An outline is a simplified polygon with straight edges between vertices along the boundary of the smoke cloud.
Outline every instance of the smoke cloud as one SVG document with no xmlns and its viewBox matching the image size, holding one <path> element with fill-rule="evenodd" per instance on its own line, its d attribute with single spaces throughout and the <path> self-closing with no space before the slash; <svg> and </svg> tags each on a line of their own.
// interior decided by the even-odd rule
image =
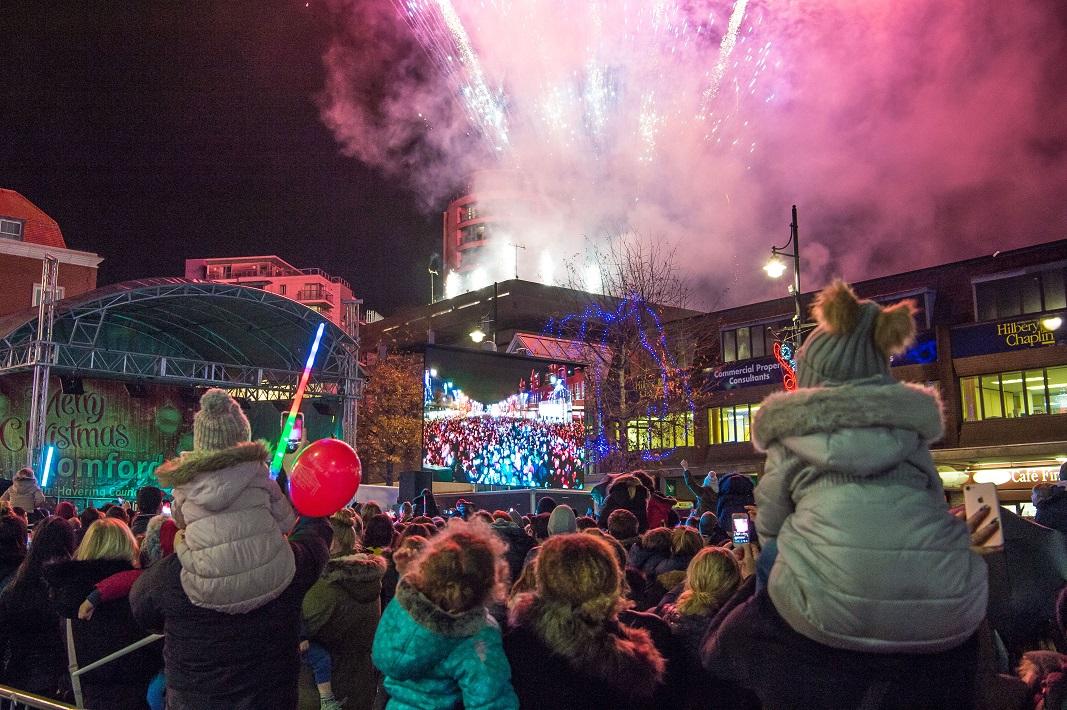
<svg viewBox="0 0 1067 710">
<path fill-rule="evenodd" d="M 778 293 L 758 271 L 772 244 L 787 241 L 790 204 L 798 204 L 806 290 L 836 275 L 855 280 L 1067 236 L 1067 11 L 1054 0 L 945 0 L 751 0 L 649 0 L 645 2 L 526 0 L 374 2 L 333 0 L 337 31 L 324 58 L 326 77 L 320 110 L 345 153 L 410 183 L 434 211 L 472 185 L 508 220 L 509 234 L 486 259 L 483 279 L 512 277 L 517 243 L 522 278 L 558 281 L 569 264 L 581 270 L 589 248 L 620 234 L 675 243 L 705 307 L 730 305 Z"/>
</svg>

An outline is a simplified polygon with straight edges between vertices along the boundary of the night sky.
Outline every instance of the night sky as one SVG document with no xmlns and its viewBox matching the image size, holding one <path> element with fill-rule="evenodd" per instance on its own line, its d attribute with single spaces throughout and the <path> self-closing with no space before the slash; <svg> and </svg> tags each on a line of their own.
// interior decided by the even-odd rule
<svg viewBox="0 0 1067 710">
<path fill-rule="evenodd" d="M 440 216 L 418 212 L 414 194 L 343 154 L 320 118 L 316 99 L 323 86 L 322 52 L 330 34 L 330 15 L 323 8 L 289 0 L 257 0 L 253 2 L 88 3 L 3 2 L 0 6 L 2 96 L 0 103 L 0 186 L 18 190 L 59 222 L 69 247 L 101 254 L 100 284 L 151 276 L 182 276 L 184 258 L 273 253 L 300 267 L 320 267 L 347 278 L 369 307 L 385 311 L 425 300 L 429 287 L 425 260 L 440 247 Z"/>
<path fill-rule="evenodd" d="M 531 262 L 564 256 L 607 225 L 628 224 L 644 238 L 683 245 L 680 268 L 700 292 L 693 306 L 727 306 L 782 294 L 759 270 L 771 243 L 785 243 L 789 204 L 800 205 L 805 290 L 839 276 L 853 281 L 1059 238 L 1067 232 L 1067 93 L 1067 4 L 1059 0 L 970 0 L 964 3 L 828 0 L 817 3 L 752 3 L 721 109 L 742 105 L 724 143 L 748 148 L 709 148 L 707 128 L 695 120 L 665 126 L 648 163 L 632 138 L 633 100 L 611 116 L 617 139 L 571 151 L 568 131 L 554 143 L 535 112 L 547 69 L 531 59 L 533 46 L 566 68 L 583 57 L 592 29 L 574 18 L 561 25 L 549 2 L 531 2 L 540 24 L 485 22 L 483 65 L 508 88 L 516 120 L 509 152 L 563 220 L 554 234 L 537 217 L 521 235 Z M 367 306 L 385 313 L 428 299 L 430 255 L 440 250 L 442 208 L 485 159 L 472 145 L 469 118 L 388 0 L 248 0 L 241 2 L 3 2 L 0 9 L 0 185 L 22 193 L 59 222 L 69 246 L 101 254 L 100 285 L 138 277 L 181 276 L 185 258 L 275 253 L 299 267 L 319 267 L 348 279 Z M 659 53 L 632 53 L 625 43 L 603 65 L 634 76 L 633 98 L 652 88 L 680 106 L 701 94 L 720 43 L 713 31 L 707 53 L 695 43 L 685 61 L 669 65 L 670 82 L 639 80 L 664 76 Z M 640 3 L 575 4 L 575 8 L 605 8 L 616 39 L 651 6 Z M 755 65 L 771 67 L 751 83 L 753 97 L 730 93 Z M 676 3 L 677 8 L 716 6 L 723 26 L 731 3 Z M 766 66 L 746 48 L 775 46 Z"/>
</svg>

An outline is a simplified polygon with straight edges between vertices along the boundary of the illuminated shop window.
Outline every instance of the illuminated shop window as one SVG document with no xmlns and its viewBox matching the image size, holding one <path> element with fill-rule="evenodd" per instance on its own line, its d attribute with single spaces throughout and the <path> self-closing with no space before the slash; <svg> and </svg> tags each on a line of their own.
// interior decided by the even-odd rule
<svg viewBox="0 0 1067 710">
<path fill-rule="evenodd" d="M 761 405 L 757 404 L 740 404 L 728 407 L 712 408 L 708 410 L 709 436 L 709 444 L 737 443 L 751 441 L 751 426 L 752 418 Z"/>
<path fill-rule="evenodd" d="M 645 417 L 628 421 L 626 427 L 628 449 L 632 451 L 653 451 L 683 447 L 695 447 L 695 439 L 692 412 L 671 413 L 662 418 Z"/>
<path fill-rule="evenodd" d="M 1049 414 L 1067 414 L 1067 365 L 1051 368 L 1008 372 L 960 378 L 964 421 L 975 421 Z"/>
</svg>

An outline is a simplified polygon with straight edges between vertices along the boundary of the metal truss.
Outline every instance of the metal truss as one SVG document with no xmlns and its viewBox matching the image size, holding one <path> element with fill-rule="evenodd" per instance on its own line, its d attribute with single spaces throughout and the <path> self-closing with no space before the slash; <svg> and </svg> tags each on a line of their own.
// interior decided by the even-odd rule
<svg viewBox="0 0 1067 710">
<path fill-rule="evenodd" d="M 28 314 L 26 320 L 0 337 L 0 375 L 46 369 L 80 375 L 151 381 L 189 386 L 225 388 L 254 402 L 292 398 L 303 370 L 304 345 L 293 346 L 293 328 L 312 334 L 322 319 L 321 315 L 290 299 L 247 286 L 176 279 L 149 279 L 122 283 L 55 303 L 55 328 L 50 339 L 39 332 L 39 318 Z M 362 375 L 358 363 L 358 341 L 330 323 L 306 396 L 343 401 L 345 438 L 354 444 L 356 407 L 362 395 Z M 133 352 L 115 348 L 109 329 L 135 334 L 135 339 L 155 352 Z M 199 357 L 201 349 L 221 356 L 218 361 Z M 262 362 L 274 362 L 281 367 L 261 367 Z"/>
</svg>

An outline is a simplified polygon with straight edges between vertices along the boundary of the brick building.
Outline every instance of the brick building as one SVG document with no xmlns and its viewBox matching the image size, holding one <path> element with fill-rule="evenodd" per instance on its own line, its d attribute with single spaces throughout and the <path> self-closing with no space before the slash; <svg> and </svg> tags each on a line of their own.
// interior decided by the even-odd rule
<svg viewBox="0 0 1067 710">
<path fill-rule="evenodd" d="M 1027 501 L 1034 483 L 1056 479 L 1060 464 L 1067 459 L 1067 239 L 852 284 L 859 295 L 885 304 L 911 298 L 919 306 L 917 343 L 894 361 L 893 375 L 902 380 L 927 384 L 938 389 L 945 407 L 946 433 L 933 452 L 947 487 L 956 488 L 969 480 L 997 482 L 1003 501 Z M 793 316 L 794 304 L 791 297 L 729 309 L 673 323 L 672 328 L 710 327 L 719 331 L 719 352 L 708 355 L 697 377 L 701 393 L 696 412 L 670 415 L 691 444 L 678 449 L 668 462 L 686 458 L 700 470 L 761 472 L 763 461 L 751 445 L 750 419 L 764 397 L 782 387 L 782 372 L 772 347 Z M 668 487 L 686 495 L 673 480 Z M 803 296 L 805 311 L 813 294 Z M 631 428 L 648 423 L 629 422 Z"/>
<path fill-rule="evenodd" d="M 95 254 L 67 248 L 61 229 L 55 221 L 21 194 L 13 190 L 0 188 L 0 283 L 4 284 L 0 292 L 0 316 L 12 313 L 38 305 L 41 293 L 42 261 L 49 255 L 59 260 L 58 281 L 60 298 L 79 295 L 96 288 L 97 270 L 102 258 Z"/>
<path fill-rule="evenodd" d="M 357 317 L 355 309 L 345 307 L 355 301 L 351 287 L 345 279 L 330 275 L 317 268 L 298 269 L 277 256 L 228 257 L 187 259 L 185 263 L 185 278 L 196 280 L 237 284 L 259 288 L 294 300 L 321 314 L 336 325 L 349 332 L 354 323 L 348 322 Z"/>
</svg>

